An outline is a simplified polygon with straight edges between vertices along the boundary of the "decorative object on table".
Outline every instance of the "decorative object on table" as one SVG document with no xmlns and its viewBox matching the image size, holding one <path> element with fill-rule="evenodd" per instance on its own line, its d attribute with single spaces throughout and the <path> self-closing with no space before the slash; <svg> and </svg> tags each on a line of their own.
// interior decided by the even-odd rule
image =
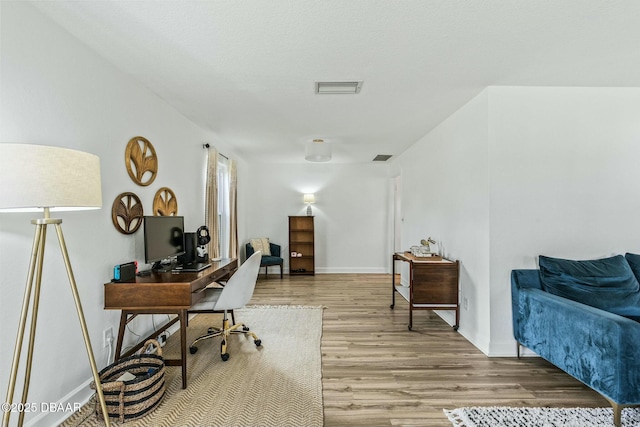
<svg viewBox="0 0 640 427">
<path fill-rule="evenodd" d="M 116 197 L 112 205 L 112 221 L 116 229 L 123 234 L 133 234 L 138 230 L 142 223 L 144 214 L 143 211 L 143 206 L 139 198 L 136 194 L 129 192 L 125 192 Z"/>
<path fill-rule="evenodd" d="M 132 180 L 137 184 L 141 186 L 148 186 L 154 181 L 157 175 L 158 167 L 158 162 L 156 152 L 152 144 L 145 138 L 141 136 L 136 136 L 128 142 L 125 152 L 125 162 L 128 173 Z"/>
<path fill-rule="evenodd" d="M 411 246 L 410 251 L 413 256 L 418 257 L 430 257 L 438 255 L 437 246 L 436 242 L 430 237 L 427 239 L 421 239 L 421 245 L 417 245 Z"/>
<path fill-rule="evenodd" d="M 316 202 L 315 201 L 315 195 L 313 194 L 305 194 L 303 200 L 307 205 L 307 209 L 306 212 L 307 216 L 311 216 L 312 215 L 312 211 L 311 204 Z"/>
<path fill-rule="evenodd" d="M 105 393 L 105 398 L 108 409 L 108 417 L 117 419 L 121 423 L 141 418 L 152 411 L 160 404 L 165 393 L 165 365 L 160 344 L 155 339 L 147 340 L 139 354 L 121 359 L 103 369 L 99 374 L 101 386 Z M 103 416 L 101 407 L 96 407 L 96 415 Z M 90 388 L 95 389 L 95 382 L 91 382 Z M 150 354 L 154 349 L 157 354 Z"/>
<path fill-rule="evenodd" d="M 58 239 L 94 380 L 99 380 L 95 359 L 78 291 L 61 226 L 63 220 L 50 217 L 50 211 L 98 209 L 102 207 L 100 160 L 96 155 L 59 147 L 36 145 L 0 143 L 0 181 L 3 185 L 3 190 L 0 194 L 0 211 L 29 212 L 43 212 L 42 218 L 32 220 L 32 224 L 36 225 L 29 268 L 8 386 L 5 403 L 12 404 L 27 321 L 30 312 L 31 318 L 22 399 L 23 404 L 27 402 L 33 357 L 38 310 L 40 300 L 43 263 L 48 225 L 54 226 Z M 106 412 L 103 390 L 99 388 L 97 392 L 100 407 Z M 11 412 L 3 412 L 3 426 L 8 425 Z M 24 412 L 20 412 L 18 424 L 23 425 Z M 105 416 L 105 425 L 110 426 L 109 419 Z"/>
<path fill-rule="evenodd" d="M 154 197 L 153 206 L 153 216 L 176 216 L 178 213 L 178 205 L 176 197 L 174 193 L 170 188 L 166 187 L 161 187 L 156 193 Z"/>
<path fill-rule="evenodd" d="M 497 407 L 464 407 L 451 410 L 444 410 L 445 414 L 454 427 L 475 427 L 497 425 L 504 427 L 539 426 L 573 426 L 610 427 L 613 415 L 611 408 L 561 408 L 539 407 Z M 640 408 L 625 408 L 622 412 L 621 427 L 631 427 L 640 425 Z"/>
<path fill-rule="evenodd" d="M 332 156 L 331 151 L 331 146 L 327 142 L 322 139 L 315 139 L 306 143 L 305 160 L 313 162 L 325 162 L 331 160 Z"/>
<path fill-rule="evenodd" d="M 433 254 L 439 254 L 439 247 L 436 241 L 430 237 L 427 240 L 423 239 L 421 240 L 421 244 L 429 247 L 429 252 Z"/>
<path fill-rule="evenodd" d="M 197 229 L 196 235 L 197 244 L 196 249 L 196 262 L 207 262 L 209 259 L 208 253 L 207 246 L 211 239 L 208 227 L 202 226 Z"/>
</svg>

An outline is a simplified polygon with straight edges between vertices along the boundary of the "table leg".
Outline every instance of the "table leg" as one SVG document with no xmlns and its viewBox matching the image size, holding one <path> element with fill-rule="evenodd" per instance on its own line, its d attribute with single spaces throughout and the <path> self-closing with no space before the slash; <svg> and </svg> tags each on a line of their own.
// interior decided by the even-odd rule
<svg viewBox="0 0 640 427">
<path fill-rule="evenodd" d="M 392 279 L 391 277 L 392 287 L 391 289 L 392 293 L 392 303 L 390 306 L 391 309 L 394 309 L 395 303 L 395 256 L 396 255 L 392 256 Z"/>
<path fill-rule="evenodd" d="M 186 329 L 187 327 L 187 310 L 181 310 L 179 314 L 180 327 L 181 345 L 181 355 L 182 377 L 182 388 L 185 389 L 187 388 L 187 351 L 186 353 L 187 341 Z"/>
<path fill-rule="evenodd" d="M 122 347 L 123 343 L 123 339 L 127 322 L 128 313 L 123 310 L 121 312 L 119 328 L 116 347 L 113 362 L 117 361 L 121 356 Z"/>
<path fill-rule="evenodd" d="M 410 302 L 409 305 L 409 320 L 408 329 L 411 330 L 412 330 L 412 302 Z"/>
</svg>

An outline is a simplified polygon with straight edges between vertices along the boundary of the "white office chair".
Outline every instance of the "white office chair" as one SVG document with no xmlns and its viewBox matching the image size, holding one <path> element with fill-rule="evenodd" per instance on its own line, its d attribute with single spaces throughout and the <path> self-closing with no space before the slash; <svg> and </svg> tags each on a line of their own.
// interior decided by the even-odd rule
<svg viewBox="0 0 640 427">
<path fill-rule="evenodd" d="M 197 353 L 197 342 L 218 336 L 222 336 L 221 349 L 221 357 L 224 362 L 230 357 L 227 351 L 228 339 L 231 334 L 244 334 L 252 337 L 256 346 L 261 346 L 261 340 L 243 323 L 229 325 L 228 312 L 244 307 L 252 297 L 260 266 L 261 252 L 257 251 L 243 263 L 231 277 L 222 289 L 205 289 L 206 294 L 204 298 L 193 306 L 189 311 L 203 313 L 224 312 L 222 328 L 210 328 L 207 334 L 197 338 L 190 346 L 190 354 Z"/>
</svg>

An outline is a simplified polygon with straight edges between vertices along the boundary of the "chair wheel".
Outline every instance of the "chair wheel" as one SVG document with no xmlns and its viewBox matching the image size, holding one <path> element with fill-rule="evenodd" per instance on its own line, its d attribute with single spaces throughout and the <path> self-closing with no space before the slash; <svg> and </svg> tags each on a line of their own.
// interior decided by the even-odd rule
<svg viewBox="0 0 640 427">
<path fill-rule="evenodd" d="M 222 361 L 227 361 L 229 358 L 229 354 L 227 353 L 223 353 L 225 354 L 221 354 L 221 357 Z"/>
<path fill-rule="evenodd" d="M 195 354 L 198 350 L 198 348 L 194 346 L 192 346 L 189 348 L 190 354 Z"/>
<path fill-rule="evenodd" d="M 261 345 L 261 340 L 259 339 L 255 340 L 254 342 L 256 346 L 256 347 L 260 347 Z"/>
<path fill-rule="evenodd" d="M 210 327 L 207 329 L 207 333 L 210 334 L 214 333 L 215 332 L 213 327 Z"/>
<path fill-rule="evenodd" d="M 243 331 L 245 331 L 245 332 L 250 330 L 250 328 L 248 326 L 244 325 L 243 327 Z"/>
</svg>

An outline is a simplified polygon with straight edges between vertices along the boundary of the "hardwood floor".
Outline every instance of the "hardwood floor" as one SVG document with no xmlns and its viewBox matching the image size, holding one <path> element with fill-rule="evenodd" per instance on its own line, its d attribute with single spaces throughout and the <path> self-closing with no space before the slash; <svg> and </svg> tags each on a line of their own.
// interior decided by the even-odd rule
<svg viewBox="0 0 640 427">
<path fill-rule="evenodd" d="M 408 304 L 401 298 L 396 298 L 396 307 L 391 311 L 391 275 L 341 274 L 283 277 L 261 274 L 252 300 L 253 304 L 292 304 L 324 306 L 322 348 L 323 389 L 326 426 L 451 426 L 442 410 L 465 406 L 506 406 L 609 407 L 608 402 L 595 392 L 540 358 L 488 358 L 431 311 L 414 312 L 413 331 L 408 331 Z"/>
</svg>

